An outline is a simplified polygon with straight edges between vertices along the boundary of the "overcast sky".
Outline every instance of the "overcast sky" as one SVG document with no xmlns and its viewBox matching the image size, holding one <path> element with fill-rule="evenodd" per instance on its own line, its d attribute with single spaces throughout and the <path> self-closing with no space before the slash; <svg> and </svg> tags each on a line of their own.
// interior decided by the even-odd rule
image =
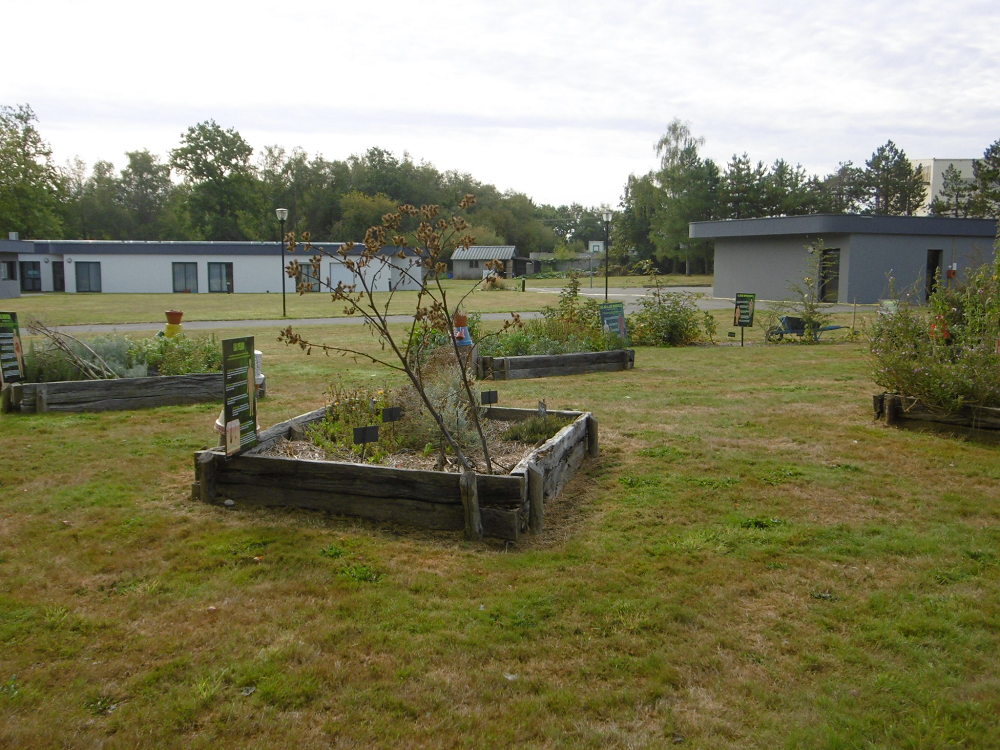
<svg viewBox="0 0 1000 750">
<path fill-rule="evenodd" d="M 31 104 L 59 165 L 77 155 L 89 164 L 103 158 L 123 167 L 125 151 L 147 148 L 165 158 L 189 126 L 208 119 L 237 130 L 257 149 L 274 144 L 340 160 L 375 145 L 477 178 L 551 204 L 617 205 L 629 173 L 645 173 L 656 165 L 654 144 L 675 116 L 707 140 L 702 153 L 724 164 L 737 152 L 768 163 L 779 157 L 824 175 L 848 159 L 860 164 L 890 138 L 912 158 L 975 158 L 1000 137 L 1000 4 L 995 0 L 912 0 L 805 3 L 740 0 L 649 2 L 630 0 L 383 1 L 288 0 L 274 3 L 176 0 L 116 1 L 0 0 L 5 64 L 0 80 L 0 105 Z"/>
</svg>

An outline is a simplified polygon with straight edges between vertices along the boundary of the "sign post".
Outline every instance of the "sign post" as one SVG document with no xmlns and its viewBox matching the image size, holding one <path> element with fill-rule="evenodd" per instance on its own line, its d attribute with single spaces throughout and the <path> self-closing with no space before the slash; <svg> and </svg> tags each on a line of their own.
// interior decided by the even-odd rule
<svg viewBox="0 0 1000 750">
<path fill-rule="evenodd" d="M 25 375 L 24 366 L 24 358 L 16 312 L 0 312 L 0 387 L 10 383 L 22 381 Z"/>
<path fill-rule="evenodd" d="M 224 407 L 225 445 L 227 457 L 239 454 L 242 450 L 252 447 L 257 444 L 256 394 L 254 364 L 254 337 L 249 337 L 222 340 L 223 355 Z"/>
<path fill-rule="evenodd" d="M 745 293 L 737 293 L 735 298 L 734 325 L 740 328 L 741 347 L 744 346 L 744 329 L 747 327 L 753 327 L 753 321 L 755 309 L 755 294 Z"/>
<path fill-rule="evenodd" d="M 601 318 L 602 329 L 606 332 L 615 333 L 622 339 L 625 345 L 630 345 L 624 308 L 624 303 L 620 302 L 614 303 L 600 303 L 599 306 Z"/>
</svg>

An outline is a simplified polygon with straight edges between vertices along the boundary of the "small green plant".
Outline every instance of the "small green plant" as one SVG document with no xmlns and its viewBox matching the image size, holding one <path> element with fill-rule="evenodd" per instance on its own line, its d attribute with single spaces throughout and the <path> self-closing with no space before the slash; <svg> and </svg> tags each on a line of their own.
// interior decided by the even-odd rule
<svg viewBox="0 0 1000 750">
<path fill-rule="evenodd" d="M 329 402 L 324 418 L 307 428 L 307 436 L 314 444 L 328 452 L 359 456 L 363 454 L 376 464 L 395 449 L 394 430 L 380 430 L 379 441 L 363 446 L 354 444 L 354 428 L 382 424 L 382 409 L 389 405 L 385 388 L 368 390 L 360 388 L 349 388 L 336 384 L 330 387 Z"/>
<path fill-rule="evenodd" d="M 3 683 L 0 683 L 0 697 L 12 699 L 17 697 L 21 691 L 16 674 L 13 674 L 7 682 Z"/>
<path fill-rule="evenodd" d="M 340 571 L 340 575 L 351 580 L 363 583 L 376 583 L 382 579 L 383 575 L 367 565 L 359 563 L 346 566 Z"/>
<path fill-rule="evenodd" d="M 535 416 L 523 421 L 516 422 L 505 431 L 502 437 L 506 440 L 513 440 L 531 444 L 535 444 L 546 441 L 552 437 L 568 424 L 571 420 L 547 413 L 544 417 Z"/>
<path fill-rule="evenodd" d="M 337 559 L 342 557 L 347 553 L 344 549 L 336 544 L 332 543 L 330 545 L 320 550 L 320 554 L 331 559 Z"/>
</svg>

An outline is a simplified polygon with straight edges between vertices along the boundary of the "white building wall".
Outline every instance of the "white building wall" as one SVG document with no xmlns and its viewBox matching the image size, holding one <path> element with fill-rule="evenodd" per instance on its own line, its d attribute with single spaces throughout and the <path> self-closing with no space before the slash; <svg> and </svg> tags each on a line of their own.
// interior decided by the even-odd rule
<svg viewBox="0 0 1000 750">
<path fill-rule="evenodd" d="M 973 180 L 973 165 L 974 159 L 934 159 L 912 159 L 911 164 L 915 167 L 920 166 L 927 190 L 924 203 L 914 214 L 918 216 L 928 216 L 930 204 L 940 193 L 943 188 L 944 171 L 952 164 L 970 184 Z"/>
<path fill-rule="evenodd" d="M 233 263 L 233 293 L 280 293 L 283 282 L 287 294 L 296 294 L 296 281 L 283 272 L 280 256 L 217 254 L 200 255 L 159 253 L 110 254 L 69 252 L 65 255 L 19 254 L 19 260 L 39 262 L 41 271 L 42 291 L 53 292 L 52 266 L 57 261 L 64 261 L 66 293 L 76 293 L 76 262 L 100 262 L 102 293 L 173 293 L 173 266 L 175 262 L 197 264 L 197 293 L 209 293 L 208 263 Z M 377 260 L 369 267 L 366 278 L 376 291 L 388 291 L 392 285 L 402 290 L 419 289 L 419 275 L 422 269 L 415 258 L 407 257 L 404 261 L 392 256 L 383 263 Z M 354 283 L 355 278 L 339 258 L 329 260 L 326 266 L 333 288 L 339 280 L 346 284 Z M 411 269 L 412 279 L 397 268 L 397 264 Z"/>
</svg>

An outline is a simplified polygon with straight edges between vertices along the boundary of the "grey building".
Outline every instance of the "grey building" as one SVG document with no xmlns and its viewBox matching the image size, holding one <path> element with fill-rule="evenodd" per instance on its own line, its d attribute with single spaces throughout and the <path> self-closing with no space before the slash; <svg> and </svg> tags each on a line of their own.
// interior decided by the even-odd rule
<svg viewBox="0 0 1000 750">
<path fill-rule="evenodd" d="M 456 248 L 451 257 L 453 279 L 482 279 L 486 270 L 486 262 L 493 260 L 501 260 L 504 264 L 504 271 L 503 276 L 507 278 L 524 275 L 529 271 L 531 260 L 518 255 L 516 246 L 482 246 L 474 245 L 466 249 Z"/>
<path fill-rule="evenodd" d="M 0 299 L 11 298 L 20 296 L 20 287 L 18 270 L 18 253 L 23 244 L 16 240 L 0 240 Z"/>
<path fill-rule="evenodd" d="M 715 240 L 715 297 L 732 298 L 739 292 L 754 293 L 764 301 L 790 298 L 789 286 L 801 282 L 813 266 L 807 246 L 824 246 L 824 272 L 817 285 L 823 301 L 871 304 L 888 296 L 890 276 L 900 292 L 913 288 L 924 299 L 938 271 L 943 279 L 952 267 L 961 279 L 968 269 L 993 260 L 996 220 L 922 217 L 839 215 L 813 215 L 690 223 L 689 237 Z"/>
</svg>

